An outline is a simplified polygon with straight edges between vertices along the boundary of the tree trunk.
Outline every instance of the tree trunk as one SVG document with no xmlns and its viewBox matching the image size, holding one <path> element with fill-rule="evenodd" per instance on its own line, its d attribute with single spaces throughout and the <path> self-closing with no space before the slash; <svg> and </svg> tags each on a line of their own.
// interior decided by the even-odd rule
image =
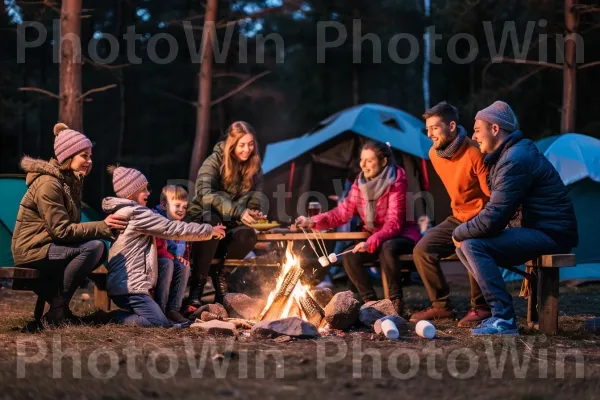
<svg viewBox="0 0 600 400">
<path fill-rule="evenodd" d="M 80 33 L 81 26 L 80 17 L 82 0 L 63 0 L 61 11 L 60 40 L 60 74 L 59 93 L 60 97 L 59 108 L 59 120 L 75 130 L 82 130 L 82 102 L 80 98 L 81 94 L 81 56 Z"/>
<path fill-rule="evenodd" d="M 191 157 L 189 175 L 190 181 L 195 181 L 199 168 L 204 160 L 208 149 L 209 141 L 210 118 L 211 110 L 211 96 L 212 74 L 213 54 L 212 35 L 216 33 L 214 27 L 217 11 L 217 0 L 208 0 L 206 10 L 203 34 L 202 35 L 202 54 L 199 81 L 196 133 Z"/>
<path fill-rule="evenodd" d="M 425 26 L 424 41 L 424 45 L 425 49 L 424 53 L 423 70 L 422 85 L 424 105 L 424 109 L 428 110 L 430 107 L 430 55 L 431 39 L 426 27 Z M 424 0 L 424 16 L 428 23 L 429 23 L 431 0 Z"/>
<path fill-rule="evenodd" d="M 352 77 L 353 87 L 353 105 L 358 105 L 360 101 L 359 90 L 359 73 L 357 64 L 352 63 L 353 79 Z M 354 19 L 360 19 L 361 13 L 359 9 L 356 6 L 353 10 Z M 354 29 L 351 26 L 350 30 Z"/>
<path fill-rule="evenodd" d="M 565 41 L 565 54 L 563 72 L 563 97 L 561 121 L 561 133 L 574 132 L 575 128 L 576 98 L 576 42 L 575 38 L 576 30 L 576 21 L 575 6 L 578 0 L 565 0 L 565 28 L 566 32 Z"/>
<path fill-rule="evenodd" d="M 127 99 L 128 95 L 127 88 L 126 68 L 119 68 L 115 73 L 118 83 L 119 89 L 120 107 L 119 112 L 120 116 L 119 123 L 119 132 L 118 136 L 115 156 L 117 161 L 122 159 L 124 141 L 127 130 Z M 119 45 L 120 54 L 119 55 L 119 64 L 123 64 L 127 63 L 127 52 L 124 37 L 127 28 L 135 18 L 135 10 L 130 1 L 124 0 L 119 0 L 117 6 L 117 12 L 116 35 Z"/>
</svg>

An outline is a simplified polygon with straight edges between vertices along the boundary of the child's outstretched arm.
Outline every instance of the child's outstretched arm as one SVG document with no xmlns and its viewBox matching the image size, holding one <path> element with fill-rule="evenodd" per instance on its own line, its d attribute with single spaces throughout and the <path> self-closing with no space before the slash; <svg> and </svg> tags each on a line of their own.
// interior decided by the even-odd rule
<svg viewBox="0 0 600 400">
<path fill-rule="evenodd" d="M 129 224 L 129 228 L 141 233 L 166 239 L 175 240 L 198 241 L 210 240 L 213 236 L 213 227 L 208 224 L 189 223 L 178 221 L 172 221 L 156 213 L 145 207 L 136 207 L 133 212 Z"/>
</svg>

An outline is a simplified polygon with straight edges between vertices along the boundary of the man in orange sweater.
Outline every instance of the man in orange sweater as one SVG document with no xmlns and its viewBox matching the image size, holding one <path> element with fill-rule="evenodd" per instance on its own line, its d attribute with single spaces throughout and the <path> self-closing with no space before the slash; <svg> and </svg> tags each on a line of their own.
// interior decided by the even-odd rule
<svg viewBox="0 0 600 400">
<path fill-rule="evenodd" d="M 458 112 L 454 106 L 442 101 L 424 114 L 428 136 L 434 142 L 429 154 L 433 167 L 442 180 L 451 200 L 452 215 L 432 229 L 428 230 L 424 237 L 418 242 L 413 252 L 414 262 L 432 303 L 430 308 L 412 315 L 411 322 L 444 318 L 455 318 L 455 312 L 451 304 L 449 287 L 440 266 L 440 259 L 452 255 L 456 249 L 452 239 L 452 234 L 455 228 L 474 217 L 482 210 L 489 199 L 489 190 L 486 182 L 487 174 L 483 156 L 478 147 L 467 135 L 465 129 L 457 124 Z M 469 275 L 471 290 L 471 311 L 458 323 L 459 327 L 472 327 L 491 316 L 490 310 L 476 281 Z"/>
</svg>

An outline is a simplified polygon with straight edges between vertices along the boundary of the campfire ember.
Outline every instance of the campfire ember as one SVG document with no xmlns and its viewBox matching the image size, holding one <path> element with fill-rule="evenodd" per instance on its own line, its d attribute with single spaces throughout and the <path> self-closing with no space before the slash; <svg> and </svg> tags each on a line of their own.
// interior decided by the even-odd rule
<svg viewBox="0 0 600 400">
<path fill-rule="evenodd" d="M 293 242 L 289 241 L 287 246 L 285 259 L 281 273 L 277 281 L 275 288 L 270 294 L 266 305 L 259 317 L 259 321 L 270 321 L 285 318 L 292 316 L 297 316 L 311 323 L 317 327 L 319 326 L 325 314 L 323 309 L 311 295 L 308 287 L 303 287 L 300 282 L 303 271 L 300 265 L 300 260 L 293 252 Z"/>
</svg>

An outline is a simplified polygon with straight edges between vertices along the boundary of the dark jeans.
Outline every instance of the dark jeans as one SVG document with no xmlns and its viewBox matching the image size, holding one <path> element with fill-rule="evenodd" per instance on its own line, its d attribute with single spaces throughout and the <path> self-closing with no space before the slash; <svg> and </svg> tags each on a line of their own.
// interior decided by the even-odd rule
<svg viewBox="0 0 600 400">
<path fill-rule="evenodd" d="M 162 327 L 169 328 L 171 324 L 164 314 L 160 307 L 149 295 L 139 294 L 131 294 L 111 297 L 112 301 L 121 309 L 115 313 L 112 321 L 116 323 L 130 326 L 147 327 Z"/>
<path fill-rule="evenodd" d="M 399 255 L 411 253 L 415 244 L 413 240 L 403 237 L 397 237 L 384 242 L 380 247 L 376 253 L 349 253 L 342 256 L 343 264 L 346 272 L 352 282 L 360 295 L 365 302 L 378 299 L 370 281 L 370 277 L 365 269 L 364 264 L 379 259 L 381 269 L 385 272 L 387 279 L 390 300 L 401 299 L 403 296 L 401 285 L 401 276 L 400 263 L 398 259 Z"/>
<path fill-rule="evenodd" d="M 27 267 L 32 267 L 39 270 L 45 283 L 41 289 L 42 294 L 48 301 L 58 294 L 65 300 L 70 300 L 77 289 L 84 281 L 89 274 L 100 265 L 103 260 L 105 252 L 105 246 L 103 242 L 99 240 L 93 240 L 83 243 L 71 245 L 61 245 L 51 244 L 48 251 L 46 258 L 24 266 Z"/>
<path fill-rule="evenodd" d="M 192 287 L 197 286 L 199 282 L 207 280 L 212 258 L 222 259 L 226 257 L 232 259 L 242 259 L 256 246 L 257 238 L 255 231 L 251 228 L 244 226 L 237 226 L 228 224 L 225 238 L 221 240 L 213 239 L 207 241 L 193 242 L 192 247 Z M 223 222 L 219 215 L 209 212 L 205 212 L 197 219 L 191 222 L 208 223 L 214 226 Z"/>
<path fill-rule="evenodd" d="M 461 224 L 459 220 L 451 216 L 438 225 L 428 230 L 427 232 L 414 248 L 413 255 L 414 263 L 426 289 L 428 296 L 434 307 L 445 308 L 452 308 L 450 300 L 450 289 L 440 266 L 440 259 L 452 255 L 455 251 L 455 246 L 452 240 L 452 234 L 455 228 Z M 488 308 L 486 301 L 476 280 L 469 273 L 471 304 L 472 307 L 481 308 Z"/>
<path fill-rule="evenodd" d="M 171 260 L 167 258 L 158 258 L 158 278 L 155 290 L 155 300 L 158 304 L 163 312 L 171 311 L 175 311 L 179 312 L 182 306 L 182 301 L 189 278 L 190 268 L 176 260 Z"/>
<path fill-rule="evenodd" d="M 544 254 L 568 253 L 571 249 L 561 246 L 543 232 L 536 230 L 524 228 L 511 228 L 505 230 L 496 237 L 469 239 L 462 242 L 461 247 L 456 250 L 458 256 L 482 289 L 484 298 L 490 306 L 493 316 L 504 319 L 509 319 L 515 316 L 511 295 L 507 290 L 499 267 L 521 265 L 527 261 Z"/>
</svg>

